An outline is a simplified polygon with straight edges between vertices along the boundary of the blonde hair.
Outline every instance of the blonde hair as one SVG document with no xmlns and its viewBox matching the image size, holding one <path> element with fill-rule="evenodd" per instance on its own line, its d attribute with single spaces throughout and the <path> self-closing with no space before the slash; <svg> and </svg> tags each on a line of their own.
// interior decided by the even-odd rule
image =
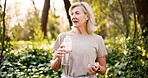
<svg viewBox="0 0 148 78">
<path fill-rule="evenodd" d="M 76 2 L 72 5 L 71 6 L 69 9 L 69 14 L 71 14 L 73 8 L 80 6 L 84 7 L 83 8 L 84 13 L 86 13 L 87 14 L 89 18 L 87 22 L 87 31 L 89 34 L 93 34 L 95 32 L 96 28 L 95 24 L 95 20 L 92 8 L 91 7 L 88 3 L 84 2 Z"/>
</svg>

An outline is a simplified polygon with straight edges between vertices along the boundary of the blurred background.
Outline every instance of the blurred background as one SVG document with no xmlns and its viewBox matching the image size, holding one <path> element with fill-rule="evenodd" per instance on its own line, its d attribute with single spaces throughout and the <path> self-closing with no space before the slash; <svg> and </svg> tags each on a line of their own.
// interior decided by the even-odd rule
<svg viewBox="0 0 148 78">
<path fill-rule="evenodd" d="M 79 1 L 84 1 L 90 4 L 93 9 L 95 17 L 97 28 L 95 33 L 102 36 L 104 40 L 108 53 L 107 58 L 107 73 L 103 76 L 98 74 L 98 78 L 148 78 L 148 5 L 147 0 L 0 0 L 0 78 L 18 78 L 22 77 L 29 78 L 60 78 L 61 70 L 57 71 L 58 72 L 53 72 L 50 67 L 50 61 L 52 57 L 53 52 L 52 47 L 59 33 L 69 31 L 72 25 L 70 18 L 68 14 L 68 10 L 72 3 Z"/>
</svg>

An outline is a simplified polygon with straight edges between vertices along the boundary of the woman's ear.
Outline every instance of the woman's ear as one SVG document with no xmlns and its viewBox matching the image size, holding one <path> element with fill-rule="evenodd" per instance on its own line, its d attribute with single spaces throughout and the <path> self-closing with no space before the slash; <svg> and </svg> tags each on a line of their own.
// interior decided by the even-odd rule
<svg viewBox="0 0 148 78">
<path fill-rule="evenodd" d="M 89 18 L 87 14 L 86 16 L 86 20 L 89 20 Z"/>
</svg>

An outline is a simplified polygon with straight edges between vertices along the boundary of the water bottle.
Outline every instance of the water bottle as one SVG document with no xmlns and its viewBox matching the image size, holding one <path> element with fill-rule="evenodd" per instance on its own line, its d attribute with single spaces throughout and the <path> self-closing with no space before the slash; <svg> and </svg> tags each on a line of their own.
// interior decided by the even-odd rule
<svg viewBox="0 0 148 78">
<path fill-rule="evenodd" d="M 61 64 L 67 66 L 69 65 L 70 60 L 69 56 L 70 58 L 70 53 L 72 50 L 72 43 L 71 36 L 66 36 L 64 39 L 63 43 L 62 43 L 65 47 L 64 48 L 67 53 L 63 54 L 62 60 Z"/>
</svg>

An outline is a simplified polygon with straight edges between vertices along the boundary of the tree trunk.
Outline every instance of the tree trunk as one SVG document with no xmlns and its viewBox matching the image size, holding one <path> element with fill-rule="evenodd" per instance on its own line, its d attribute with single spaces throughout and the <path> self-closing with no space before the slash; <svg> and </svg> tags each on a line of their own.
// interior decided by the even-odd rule
<svg viewBox="0 0 148 78">
<path fill-rule="evenodd" d="M 50 8 L 50 0 L 45 0 L 44 3 L 43 11 L 42 11 L 41 24 L 42 30 L 44 34 L 44 36 L 47 36 L 47 26 L 48 16 L 48 12 Z"/>
<path fill-rule="evenodd" d="M 135 2 L 138 14 L 137 13 L 138 17 L 138 21 L 140 25 L 142 31 L 142 35 L 144 38 L 148 38 L 148 5 L 147 0 L 135 0 Z"/>
<path fill-rule="evenodd" d="M 134 34 L 133 38 L 136 38 L 137 36 L 137 25 L 136 20 L 137 22 L 136 18 L 137 20 L 136 15 L 135 8 L 135 4 L 134 0 L 132 0 L 132 4 L 133 12 L 134 16 L 133 14 L 134 18 Z"/>
<path fill-rule="evenodd" d="M 140 25 L 142 32 L 142 36 L 144 44 L 144 48 L 147 52 L 148 50 L 147 46 L 148 48 L 148 5 L 147 0 L 135 0 L 135 2 L 138 14 L 137 13 L 138 19 L 138 21 Z"/>
<path fill-rule="evenodd" d="M 65 10 L 66 8 L 67 17 L 71 28 L 72 24 L 71 19 L 69 13 L 69 9 L 71 5 L 69 0 L 64 0 Z"/>
<path fill-rule="evenodd" d="M 121 10 L 123 18 L 123 22 L 126 27 L 126 38 L 128 38 L 129 34 L 130 30 L 129 32 L 129 21 L 127 20 L 129 20 L 126 12 L 125 9 L 122 4 L 120 0 L 118 0 L 118 1 L 120 5 Z M 125 3 L 126 5 L 126 0 Z"/>
<path fill-rule="evenodd" d="M 38 13 L 37 9 L 35 5 L 35 1 L 33 0 L 31 0 L 32 3 L 35 10 L 34 13 L 36 15 L 38 15 Z"/>
<path fill-rule="evenodd" d="M 2 17 L 3 23 L 2 36 L 2 45 L 1 43 L 2 47 L 1 50 L 2 48 L 0 55 L 0 59 L 2 59 L 3 53 L 5 49 L 4 45 L 5 47 L 5 29 L 6 31 L 5 22 L 5 17 L 6 5 L 6 0 L 5 1 L 4 6 L 3 19 Z"/>
</svg>

